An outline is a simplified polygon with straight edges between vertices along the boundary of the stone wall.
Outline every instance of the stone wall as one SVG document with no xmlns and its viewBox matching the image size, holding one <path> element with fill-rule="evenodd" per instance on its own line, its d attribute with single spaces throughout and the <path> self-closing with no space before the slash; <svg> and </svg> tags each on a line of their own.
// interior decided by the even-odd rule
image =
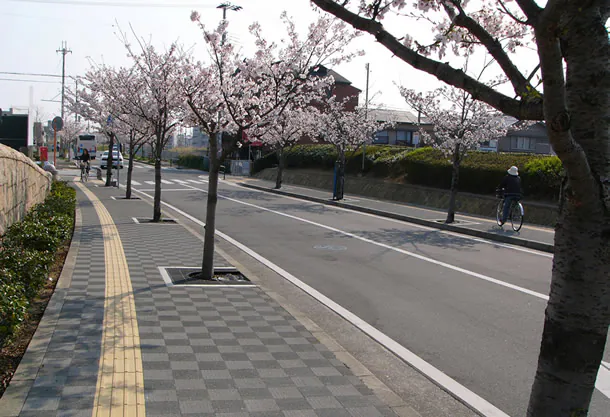
<svg viewBox="0 0 610 417">
<path fill-rule="evenodd" d="M 381 180 L 372 178 L 351 176 L 346 176 L 345 183 L 345 190 L 346 194 L 359 195 L 384 200 L 408 203 L 413 205 L 443 209 L 447 209 L 449 201 L 450 192 L 447 190 Z M 284 170 L 284 183 L 300 185 L 332 191 L 333 179 L 333 172 L 326 171 L 303 169 Z M 481 195 L 462 192 L 457 196 L 457 211 L 464 213 L 489 217 L 494 217 L 498 201 L 494 196 Z M 527 222 L 541 225 L 554 226 L 557 219 L 557 206 L 552 204 L 529 201 L 524 198 L 523 203 L 525 209 L 525 218 Z M 276 168 L 269 168 L 255 174 L 255 177 L 275 182 L 276 176 Z"/>
<path fill-rule="evenodd" d="M 52 179 L 52 175 L 43 170 L 27 156 L 4 145 L 0 145 L 0 235 L 4 234 L 7 227 L 23 218 L 33 206 L 45 200 L 50 190 Z"/>
</svg>

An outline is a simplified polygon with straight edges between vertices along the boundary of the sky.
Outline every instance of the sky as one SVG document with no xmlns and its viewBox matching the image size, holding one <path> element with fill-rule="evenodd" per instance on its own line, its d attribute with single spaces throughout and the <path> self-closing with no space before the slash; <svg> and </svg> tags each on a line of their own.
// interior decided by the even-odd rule
<svg viewBox="0 0 610 417">
<path fill-rule="evenodd" d="M 200 29 L 189 18 L 191 10 L 198 10 L 205 25 L 214 28 L 222 18 L 222 11 L 215 8 L 224 0 L 0 0 L 0 35 L 3 59 L 0 63 L 0 108 L 27 107 L 30 99 L 30 87 L 33 87 L 33 105 L 38 111 L 40 120 L 49 120 L 60 113 L 60 104 L 61 90 L 61 78 L 30 75 L 13 75 L 6 72 L 61 75 L 62 65 L 61 53 L 56 52 L 65 40 L 71 53 L 66 55 L 66 84 L 75 85 L 70 76 L 83 75 L 93 61 L 119 66 L 131 64 L 123 46 L 117 35 L 117 26 L 124 31 L 131 31 L 130 25 L 136 34 L 150 40 L 156 46 L 162 48 L 177 40 L 187 48 L 192 46 L 194 55 L 204 58 L 207 53 Z M 374 106 L 396 109 L 409 110 L 396 85 L 401 85 L 423 91 L 430 90 L 441 85 L 434 77 L 413 69 L 376 42 L 370 35 L 364 34 L 351 44 L 353 49 L 364 50 L 365 55 L 334 69 L 363 91 L 362 104 L 366 82 L 365 64 L 370 63 L 369 95 Z M 309 0 L 233 0 L 232 3 L 243 7 L 240 11 L 228 11 L 230 39 L 247 50 L 251 40 L 247 27 L 257 20 L 270 39 L 277 40 L 285 33 L 279 16 L 285 10 L 294 17 L 301 34 L 305 34 L 308 24 L 314 21 L 321 12 L 312 10 Z M 400 31 L 405 23 L 405 19 L 395 16 L 385 20 L 385 24 Z M 409 20 L 408 31 L 428 31 L 423 24 Z M 523 56 L 519 62 L 526 68 L 534 66 L 531 56 Z"/>
</svg>

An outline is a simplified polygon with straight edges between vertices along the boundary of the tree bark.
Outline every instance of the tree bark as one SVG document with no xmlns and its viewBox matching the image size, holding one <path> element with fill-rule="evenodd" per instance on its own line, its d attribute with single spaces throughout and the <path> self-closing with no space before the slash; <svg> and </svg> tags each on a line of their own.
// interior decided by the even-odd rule
<svg viewBox="0 0 610 417">
<path fill-rule="evenodd" d="M 161 158 L 155 154 L 155 186 L 154 201 L 153 222 L 159 222 L 161 219 Z"/>
<path fill-rule="evenodd" d="M 127 199 L 131 199 L 132 192 L 131 183 L 133 167 L 133 163 L 135 154 L 135 152 L 132 145 L 131 147 L 130 145 L 129 158 L 127 175 L 126 188 L 126 193 L 125 198 Z"/>
<path fill-rule="evenodd" d="M 336 192 L 334 198 L 336 200 L 342 200 L 344 196 L 345 169 L 345 152 L 340 149 L 339 154 L 337 171 L 336 182 L 337 180 L 336 188 Z"/>
<path fill-rule="evenodd" d="M 278 167 L 276 181 L 275 189 L 280 189 L 282 185 L 284 167 L 285 165 L 285 155 L 284 150 L 285 149 L 281 148 L 277 150 Z"/>
<path fill-rule="evenodd" d="M 603 9 L 598 2 L 593 1 L 566 5 L 551 12 L 570 17 L 562 20 L 562 26 L 552 23 L 536 30 L 545 94 L 545 116 L 549 137 L 566 170 L 567 181 L 562 190 L 559 217 L 555 232 L 555 252 L 549 301 L 547 306 L 538 365 L 527 413 L 528 417 L 564 416 L 578 417 L 587 415 L 606 341 L 610 319 L 610 163 L 610 46 L 605 28 L 608 11 Z M 563 84 L 562 54 L 566 64 L 567 83 Z M 561 41 L 555 37 L 558 32 L 562 35 Z"/>
<path fill-rule="evenodd" d="M 458 142 L 455 146 L 452 164 L 452 178 L 450 192 L 450 196 L 449 205 L 448 209 L 447 216 L 445 223 L 452 223 L 455 221 L 455 217 L 456 199 L 458 190 L 457 188 L 459 180 L 459 172 L 461 156 L 460 155 L 460 145 Z"/>
<path fill-rule="evenodd" d="M 114 145 L 114 134 L 110 133 L 109 143 L 108 158 L 106 162 L 106 167 L 107 171 L 106 176 L 106 181 L 105 186 L 111 186 L 112 180 L 112 172 L 113 156 L 112 149 Z"/>
<path fill-rule="evenodd" d="M 215 227 L 215 220 L 218 197 L 217 193 L 218 185 L 220 162 L 218 159 L 218 145 L 216 137 L 210 136 L 209 148 L 210 158 L 209 167 L 208 190 L 204 238 L 204 245 L 202 265 L 202 279 L 207 280 L 211 280 L 214 275 Z"/>
</svg>

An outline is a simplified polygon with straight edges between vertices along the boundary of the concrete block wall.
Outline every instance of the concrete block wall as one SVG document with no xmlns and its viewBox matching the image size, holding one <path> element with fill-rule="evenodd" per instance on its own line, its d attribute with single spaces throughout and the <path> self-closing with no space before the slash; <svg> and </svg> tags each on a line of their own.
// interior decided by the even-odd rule
<svg viewBox="0 0 610 417">
<path fill-rule="evenodd" d="M 446 190 L 388 181 L 373 178 L 350 176 L 346 176 L 345 183 L 345 193 L 389 201 L 395 201 L 415 205 L 446 210 L 449 203 L 450 192 Z M 300 185 L 332 191 L 333 181 L 333 174 L 329 171 L 302 169 L 284 170 L 284 183 L 289 184 Z M 495 197 L 462 192 L 457 195 L 457 212 L 494 218 L 498 201 Z M 557 221 L 558 209 L 557 205 L 528 201 L 526 196 L 524 202 L 526 222 L 553 227 Z M 276 176 L 276 168 L 268 168 L 256 174 L 255 177 L 275 182 Z"/>
<path fill-rule="evenodd" d="M 7 228 L 13 223 L 21 220 L 33 206 L 44 201 L 50 191 L 52 180 L 52 175 L 42 169 L 38 165 L 25 155 L 6 146 L 0 144 L 0 235 L 4 234 Z"/>
</svg>

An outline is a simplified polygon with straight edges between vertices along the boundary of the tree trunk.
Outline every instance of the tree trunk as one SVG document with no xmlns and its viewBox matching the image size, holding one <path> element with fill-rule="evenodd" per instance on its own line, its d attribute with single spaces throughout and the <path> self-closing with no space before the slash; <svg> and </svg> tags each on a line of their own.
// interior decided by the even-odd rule
<svg viewBox="0 0 610 417">
<path fill-rule="evenodd" d="M 159 222 L 161 219 L 161 158 L 156 156 L 155 157 L 155 186 L 154 201 L 153 222 Z"/>
<path fill-rule="evenodd" d="M 339 154 L 336 179 L 337 183 L 336 184 L 336 191 L 334 197 L 335 200 L 342 200 L 344 195 L 345 168 L 345 152 L 340 149 Z"/>
<path fill-rule="evenodd" d="M 112 180 L 112 172 L 113 156 L 112 149 L 114 145 L 114 134 L 112 133 L 108 136 L 110 136 L 109 143 L 108 158 L 106 162 L 106 167 L 107 171 L 106 176 L 106 181 L 105 186 L 111 186 Z"/>
<path fill-rule="evenodd" d="M 606 341 L 610 319 L 610 146 L 610 47 L 605 27 L 608 11 L 600 10 L 599 2 L 569 2 L 562 14 L 567 16 L 560 31 L 554 27 L 536 33 L 544 84 L 544 109 L 549 137 L 555 150 L 564 163 L 568 180 L 562 191 L 559 217 L 555 232 L 555 245 L 550 296 L 546 311 L 538 365 L 527 413 L 528 417 L 578 417 L 587 415 Z M 565 59 L 567 79 L 564 98 L 561 89 L 563 73 L 561 51 Z M 577 146 L 567 143 L 566 134 L 571 134 Z M 560 47 L 554 33 L 560 33 L 563 38 Z M 579 163 L 583 153 L 587 156 L 585 163 Z"/>
<path fill-rule="evenodd" d="M 129 157 L 127 176 L 126 187 L 126 194 L 125 198 L 127 199 L 131 199 L 132 190 L 131 185 L 132 174 L 133 168 L 133 164 L 135 153 L 132 146 L 130 146 Z"/>
<path fill-rule="evenodd" d="M 454 155 L 452 163 L 452 178 L 450 192 L 450 196 L 449 205 L 448 209 L 447 216 L 445 223 L 452 223 L 455 221 L 455 217 L 456 199 L 458 190 L 457 189 L 459 178 L 460 156 L 460 144 L 456 143 L 454 151 Z"/>
<path fill-rule="evenodd" d="M 202 279 L 211 280 L 214 276 L 215 224 L 215 220 L 218 195 L 217 196 L 220 162 L 218 159 L 218 148 L 217 139 L 210 134 L 209 151 L 209 167 L 208 190 L 206 214 L 203 257 L 202 264 Z"/>
<path fill-rule="evenodd" d="M 275 189 L 280 189 L 282 185 L 284 167 L 285 165 L 285 155 L 284 150 L 285 149 L 281 148 L 276 151 L 278 162 L 278 167 L 276 181 Z"/>
</svg>

